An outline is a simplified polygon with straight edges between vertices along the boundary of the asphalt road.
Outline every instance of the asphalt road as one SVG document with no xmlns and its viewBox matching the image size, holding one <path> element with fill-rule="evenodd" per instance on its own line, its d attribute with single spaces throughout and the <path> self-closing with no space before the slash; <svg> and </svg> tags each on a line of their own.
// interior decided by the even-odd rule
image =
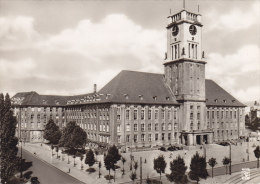
<svg viewBox="0 0 260 184">
<path fill-rule="evenodd" d="M 33 162 L 32 167 L 31 167 L 26 171 L 33 171 L 32 177 L 33 176 L 37 176 L 39 181 L 40 181 L 40 184 L 84 184 L 78 180 L 77 179 L 62 171 L 49 164 L 42 161 L 32 154 L 25 150 L 23 150 L 23 157 L 28 163 L 28 161 L 32 161 Z"/>
</svg>

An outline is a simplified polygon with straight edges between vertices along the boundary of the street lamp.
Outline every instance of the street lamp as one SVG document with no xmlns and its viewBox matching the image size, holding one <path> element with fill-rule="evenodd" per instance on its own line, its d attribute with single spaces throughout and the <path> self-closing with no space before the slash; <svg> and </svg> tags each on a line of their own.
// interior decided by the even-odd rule
<svg viewBox="0 0 260 184">
<path fill-rule="evenodd" d="M 21 156 L 20 160 L 21 158 L 20 163 L 20 178 L 24 177 L 23 176 L 22 169 L 22 140 L 21 131 L 22 133 L 21 128 L 21 101 L 19 104 L 20 109 L 19 110 L 19 122 L 20 128 L 19 126 L 20 138 L 20 149 L 21 147 L 20 153 L 20 158 Z"/>
<path fill-rule="evenodd" d="M 230 155 L 229 154 L 230 164 L 229 170 L 230 172 L 229 172 L 231 176 L 231 144 L 229 141 L 228 145 L 229 143 L 229 149 L 230 147 L 229 151 Z"/>
</svg>

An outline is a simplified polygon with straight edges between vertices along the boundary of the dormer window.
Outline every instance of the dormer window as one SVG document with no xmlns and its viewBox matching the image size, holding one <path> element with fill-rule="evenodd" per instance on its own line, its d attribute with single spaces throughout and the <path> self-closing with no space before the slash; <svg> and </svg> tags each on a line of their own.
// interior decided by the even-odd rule
<svg viewBox="0 0 260 184">
<path fill-rule="evenodd" d="M 235 101 L 236 100 L 232 100 L 233 104 Z"/>
<path fill-rule="evenodd" d="M 58 105 L 59 105 L 59 101 L 55 100 L 55 104 Z"/>
<path fill-rule="evenodd" d="M 128 94 L 124 94 L 125 98 L 125 99 L 129 99 L 129 98 Z"/>
<path fill-rule="evenodd" d="M 157 100 L 157 96 L 154 96 L 153 99 L 156 100 Z"/>
<path fill-rule="evenodd" d="M 226 100 L 223 100 L 224 103 L 226 103 Z"/>
<path fill-rule="evenodd" d="M 170 99 L 170 97 L 166 97 L 166 100 L 169 101 Z"/>
<path fill-rule="evenodd" d="M 215 101 L 216 104 L 218 101 L 218 99 L 213 100 Z"/>
<path fill-rule="evenodd" d="M 106 97 L 106 99 L 109 99 L 110 95 L 111 94 L 107 94 Z"/>
<path fill-rule="evenodd" d="M 139 99 L 142 100 L 143 100 L 143 95 L 139 95 Z"/>
<path fill-rule="evenodd" d="M 42 104 L 46 104 L 46 100 L 41 101 L 44 103 Z"/>
</svg>

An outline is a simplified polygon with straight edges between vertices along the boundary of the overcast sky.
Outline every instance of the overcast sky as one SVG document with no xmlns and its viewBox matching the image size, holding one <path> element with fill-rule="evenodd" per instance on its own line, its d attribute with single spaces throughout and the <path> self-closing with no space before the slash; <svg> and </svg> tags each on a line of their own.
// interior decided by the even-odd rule
<svg viewBox="0 0 260 184">
<path fill-rule="evenodd" d="M 6 1 L 0 0 L 0 91 L 7 92 L 13 95 L 18 92 L 25 91 L 36 91 L 41 94 L 74 95 L 92 92 L 94 82 L 98 87 L 98 91 L 102 87 L 122 70 L 132 70 L 159 73 L 163 73 L 163 61 L 166 48 L 166 19 L 170 11 L 175 12 L 182 10 L 182 0 L 145 0 L 141 1 L 129 0 L 92 1 L 82 0 L 24 0 Z M 199 3 L 202 16 L 203 30 L 203 41 L 202 46 L 205 51 L 207 63 L 206 68 L 206 78 L 214 80 L 221 86 L 244 103 L 249 101 L 260 100 L 260 0 L 245 1 L 239 0 L 186 0 L 186 9 L 197 13 Z"/>
</svg>

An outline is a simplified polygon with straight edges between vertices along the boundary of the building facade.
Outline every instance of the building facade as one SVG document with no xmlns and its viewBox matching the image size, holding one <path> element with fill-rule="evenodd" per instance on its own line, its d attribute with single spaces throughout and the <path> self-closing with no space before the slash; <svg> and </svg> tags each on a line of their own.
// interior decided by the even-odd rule
<svg viewBox="0 0 260 184">
<path fill-rule="evenodd" d="M 205 79 L 205 71 L 206 63 L 201 41 L 202 35 L 202 23 L 201 15 L 182 10 L 181 12 L 168 16 L 167 35 L 167 50 L 164 62 L 164 74 L 158 74 L 130 71 L 122 71 L 100 90 L 87 94 L 75 96 L 52 96 L 40 95 L 34 92 L 22 93 L 16 94 L 13 98 L 13 105 L 16 110 L 16 114 L 21 120 L 21 130 L 26 134 L 26 141 L 43 141 L 42 137 L 44 126 L 50 118 L 54 119 L 61 129 L 70 121 L 74 121 L 87 132 L 87 136 L 92 141 L 118 145 L 124 147 L 150 147 L 162 145 L 179 144 L 187 145 L 210 144 L 218 141 L 239 139 L 244 133 L 245 126 L 244 111 L 245 106 L 213 81 Z"/>
</svg>

